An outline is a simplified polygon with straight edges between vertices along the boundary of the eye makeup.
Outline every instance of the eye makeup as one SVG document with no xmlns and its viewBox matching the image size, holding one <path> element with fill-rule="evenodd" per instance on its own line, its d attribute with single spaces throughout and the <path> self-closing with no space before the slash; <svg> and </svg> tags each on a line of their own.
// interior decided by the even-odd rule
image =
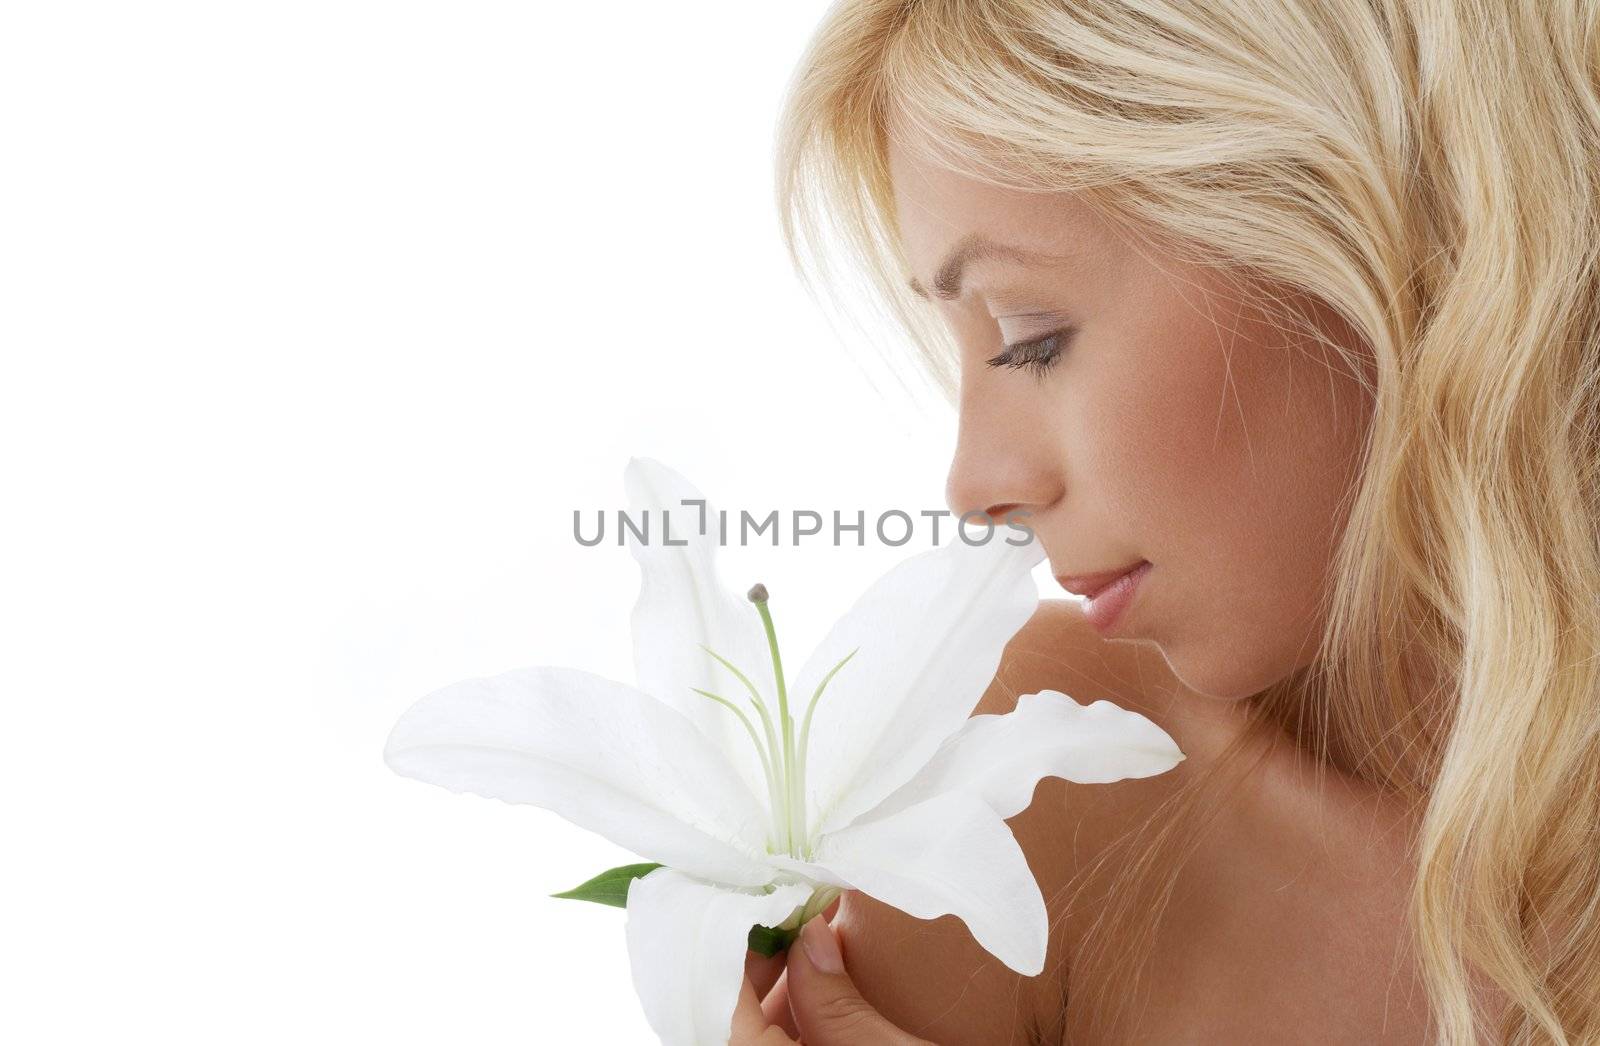
<svg viewBox="0 0 1600 1046">
<path fill-rule="evenodd" d="M 1037 377 L 1042 377 L 1059 358 L 1069 340 L 1076 331 L 1072 328 L 1063 328 L 1039 338 L 1005 345 L 1004 351 L 984 361 L 992 367 L 1026 368 Z"/>
</svg>

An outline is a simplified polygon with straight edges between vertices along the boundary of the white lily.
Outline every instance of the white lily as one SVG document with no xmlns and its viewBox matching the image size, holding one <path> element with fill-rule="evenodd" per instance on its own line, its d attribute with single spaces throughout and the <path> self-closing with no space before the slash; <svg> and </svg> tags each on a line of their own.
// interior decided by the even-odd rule
<svg viewBox="0 0 1600 1046">
<path fill-rule="evenodd" d="M 1146 718 L 1102 699 L 1086 706 L 1055 690 L 1026 695 L 1005 715 L 970 715 L 997 670 L 1003 648 L 1038 606 L 1031 570 L 1043 557 L 1035 541 L 1013 546 L 998 530 L 982 545 L 960 539 L 900 562 L 866 590 L 787 683 L 763 587 L 739 598 L 724 588 L 716 568 L 717 528 L 700 535 L 698 521 L 721 518 L 697 490 L 665 465 L 636 456 L 624 471 L 632 518 L 672 516 L 671 540 L 628 541 L 643 575 L 632 618 L 636 687 L 570 668 L 538 667 L 460 683 L 425 697 L 400 717 L 384 755 L 394 771 L 451 789 L 545 807 L 663 866 L 631 882 L 627 894 L 626 936 L 634 982 L 649 1023 L 668 1046 L 727 1042 L 752 926 L 795 928 L 849 888 L 923 919 L 955 914 L 978 943 L 1019 974 L 1034 976 L 1044 968 L 1048 922 L 1041 893 L 1005 819 L 1025 809 L 1041 777 L 1099 783 L 1163 773 L 1185 758 L 1169 736 Z"/>
</svg>

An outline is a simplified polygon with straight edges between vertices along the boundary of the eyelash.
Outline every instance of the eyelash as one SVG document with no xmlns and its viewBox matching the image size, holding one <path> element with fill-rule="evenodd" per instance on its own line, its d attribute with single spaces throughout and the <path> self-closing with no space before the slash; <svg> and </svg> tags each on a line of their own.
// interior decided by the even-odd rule
<svg viewBox="0 0 1600 1046">
<path fill-rule="evenodd" d="M 1039 339 L 1007 345 L 1003 352 L 987 360 L 987 364 L 994 367 L 1027 368 L 1041 378 L 1059 358 L 1063 350 L 1060 343 L 1068 339 L 1073 331 L 1069 329 L 1055 331 Z"/>
</svg>

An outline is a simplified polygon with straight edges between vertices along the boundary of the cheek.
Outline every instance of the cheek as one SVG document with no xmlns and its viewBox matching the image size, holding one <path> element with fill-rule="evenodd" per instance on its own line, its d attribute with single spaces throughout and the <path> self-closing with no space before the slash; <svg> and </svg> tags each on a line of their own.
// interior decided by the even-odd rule
<svg viewBox="0 0 1600 1046">
<path fill-rule="evenodd" d="M 1320 603 L 1341 521 L 1340 504 L 1353 472 L 1360 428 L 1350 409 L 1354 389 L 1330 383 L 1328 370 L 1266 329 L 1234 317 L 1219 327 L 1233 336 L 1218 338 L 1219 325 L 1173 324 L 1137 339 L 1137 370 L 1126 372 L 1086 409 L 1078 438 L 1109 507 L 1108 518 L 1126 526 L 1133 551 L 1157 564 L 1144 600 L 1139 636 L 1159 644 L 1175 672 L 1193 689 L 1220 697 L 1248 697 L 1307 662 L 1315 652 Z"/>
</svg>

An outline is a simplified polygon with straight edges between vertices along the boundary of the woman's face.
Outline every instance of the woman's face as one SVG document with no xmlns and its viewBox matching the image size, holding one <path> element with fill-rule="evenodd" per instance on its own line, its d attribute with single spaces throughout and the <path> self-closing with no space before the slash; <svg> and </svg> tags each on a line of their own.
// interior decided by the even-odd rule
<svg viewBox="0 0 1600 1046">
<path fill-rule="evenodd" d="M 952 512 L 1024 513 L 1058 577 L 1152 564 L 1109 638 L 1155 644 L 1185 686 L 1216 697 L 1245 698 L 1311 661 L 1322 623 L 1319 607 L 1369 416 L 1368 398 L 1330 350 L 1276 328 L 1261 310 L 1266 291 L 1244 292 L 1203 268 L 1149 255 L 1152 248 L 1124 239 L 1075 194 L 1037 194 L 998 188 L 944 168 L 895 140 L 889 152 L 898 221 L 915 283 L 952 329 L 961 347 L 959 437 L 945 492 Z M 1023 259 L 980 255 L 967 262 L 958 280 L 937 278 L 951 253 L 971 235 L 1037 255 Z M 1327 309 L 1308 302 L 1331 339 L 1355 347 L 1359 338 Z M 1054 336 L 1057 341 L 1020 354 L 1021 367 L 991 364 L 1006 346 Z"/>
</svg>

